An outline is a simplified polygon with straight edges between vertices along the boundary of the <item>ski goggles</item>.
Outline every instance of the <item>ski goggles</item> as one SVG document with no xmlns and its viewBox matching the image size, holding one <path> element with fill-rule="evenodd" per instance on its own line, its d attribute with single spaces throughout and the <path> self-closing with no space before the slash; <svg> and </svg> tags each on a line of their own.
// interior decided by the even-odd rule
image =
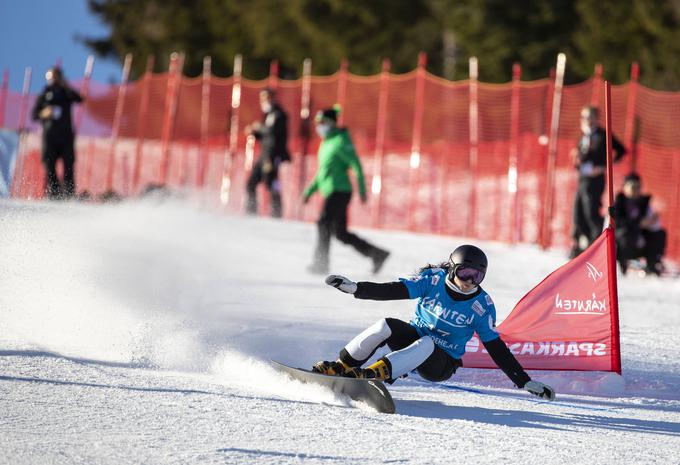
<svg viewBox="0 0 680 465">
<path fill-rule="evenodd" d="M 471 281 L 475 285 L 479 285 L 483 280 L 485 276 L 485 272 L 474 268 L 463 266 L 458 266 L 455 270 L 455 276 L 464 281 Z"/>
</svg>

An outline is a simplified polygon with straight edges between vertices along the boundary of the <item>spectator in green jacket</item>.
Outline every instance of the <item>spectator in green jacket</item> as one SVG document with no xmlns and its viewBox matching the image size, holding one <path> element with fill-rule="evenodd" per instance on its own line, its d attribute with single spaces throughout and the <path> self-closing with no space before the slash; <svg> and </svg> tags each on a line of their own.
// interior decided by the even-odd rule
<svg viewBox="0 0 680 465">
<path fill-rule="evenodd" d="M 303 201 L 306 203 L 312 194 L 319 190 L 324 200 L 318 223 L 318 237 L 313 262 L 308 269 L 312 273 L 327 274 L 329 266 L 329 252 L 331 235 L 335 235 L 338 240 L 355 248 L 358 252 L 372 260 L 374 274 L 380 270 L 390 253 L 373 245 L 347 230 L 347 211 L 352 193 L 352 185 L 347 172 L 351 168 L 355 173 L 361 201 L 366 202 L 366 190 L 362 168 L 349 134 L 346 128 L 337 127 L 338 106 L 320 111 L 315 117 L 316 131 L 322 140 L 318 152 L 318 168 L 313 180 L 303 192 Z"/>
</svg>

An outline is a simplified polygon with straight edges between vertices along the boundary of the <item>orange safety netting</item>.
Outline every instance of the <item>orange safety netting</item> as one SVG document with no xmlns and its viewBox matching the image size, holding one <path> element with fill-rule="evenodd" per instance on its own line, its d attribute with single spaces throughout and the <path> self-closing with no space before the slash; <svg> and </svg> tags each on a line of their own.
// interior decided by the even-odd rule
<svg viewBox="0 0 680 465">
<path fill-rule="evenodd" d="M 331 76 L 310 76 L 309 96 L 304 95 L 303 78 L 295 81 L 205 77 L 188 78 L 170 73 L 148 74 L 124 87 L 90 83 L 86 102 L 73 113 L 78 132 L 76 177 L 78 190 L 96 194 L 112 190 L 123 196 L 135 194 L 152 184 L 205 188 L 232 211 L 242 211 L 247 174 L 258 150 L 243 133 L 246 125 L 261 118 L 257 92 L 267 86 L 277 87 L 279 101 L 289 115 L 289 147 L 294 160 L 281 169 L 285 218 L 315 220 L 320 199 L 315 198 L 303 208 L 298 197 L 315 172 L 318 140 L 302 106 L 308 96 L 310 114 L 338 102 L 342 105 L 341 121 L 350 131 L 364 168 L 370 201 L 364 206 L 354 198 L 351 221 L 355 225 L 472 237 L 481 239 L 537 243 L 548 236 L 547 246 L 566 247 L 570 243 L 571 215 L 577 176 L 568 154 L 579 138 L 579 108 L 590 103 L 604 107 L 603 82 L 597 78 L 563 88 L 557 137 L 552 216 L 546 219 L 548 152 L 554 81 L 550 79 L 502 84 L 445 81 L 420 69 L 401 75 L 354 76 L 343 70 Z M 680 133 L 674 126 L 680 118 L 680 93 L 653 91 L 632 81 L 612 88 L 613 131 L 630 152 L 614 169 L 614 189 L 619 191 L 622 177 L 633 168 L 639 172 L 668 233 L 667 257 L 680 260 Z M 37 125 L 29 120 L 35 95 L 5 94 L 4 127 L 24 130 L 13 190 L 16 197 L 41 198 L 43 178 Z M 267 195 L 262 192 L 261 212 L 268 212 Z M 472 102 L 476 102 L 476 119 L 471 120 Z M 549 224 L 549 236 L 542 229 L 542 224 Z M 74 88 L 81 88 L 85 82 L 74 82 Z"/>
</svg>

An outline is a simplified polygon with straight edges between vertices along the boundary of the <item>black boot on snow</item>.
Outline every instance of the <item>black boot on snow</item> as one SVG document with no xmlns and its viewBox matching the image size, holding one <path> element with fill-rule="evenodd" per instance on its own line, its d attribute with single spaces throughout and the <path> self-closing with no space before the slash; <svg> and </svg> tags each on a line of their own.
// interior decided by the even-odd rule
<svg viewBox="0 0 680 465">
<path fill-rule="evenodd" d="M 372 254 L 373 264 L 373 273 L 376 274 L 381 270 L 385 262 L 389 256 L 390 252 L 380 249 L 376 249 L 376 251 Z"/>
</svg>

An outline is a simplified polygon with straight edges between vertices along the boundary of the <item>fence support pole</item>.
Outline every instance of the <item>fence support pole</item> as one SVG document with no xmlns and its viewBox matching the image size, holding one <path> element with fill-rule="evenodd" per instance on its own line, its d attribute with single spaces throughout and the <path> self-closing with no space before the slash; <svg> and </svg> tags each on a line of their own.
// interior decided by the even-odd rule
<svg viewBox="0 0 680 465">
<path fill-rule="evenodd" d="M 203 62 L 202 82 L 201 105 L 201 115 L 200 138 L 197 165 L 196 166 L 196 184 L 199 188 L 203 188 L 205 183 L 206 170 L 208 166 L 208 158 L 207 143 L 209 128 L 211 84 L 211 56 L 205 56 Z"/>
<path fill-rule="evenodd" d="M 95 137 L 90 137 L 87 147 L 87 161 L 83 169 L 84 177 L 82 184 L 81 192 L 85 192 L 90 193 L 92 174 L 94 162 L 95 152 Z"/>
<path fill-rule="evenodd" d="M 90 82 L 94 64 L 95 59 L 93 55 L 89 55 L 86 62 L 83 78 L 83 81 L 81 85 L 80 93 L 84 103 L 79 106 L 77 112 L 75 119 L 75 127 L 76 133 L 80 128 L 84 112 L 84 105 L 87 105 L 87 99 L 89 92 Z"/>
<path fill-rule="evenodd" d="M 137 136 L 131 190 L 138 191 L 140 180 L 141 164 L 146 127 L 148 116 L 149 97 L 150 87 L 150 82 L 152 75 L 155 59 L 153 55 L 147 56 L 146 70 L 141 83 L 142 87 L 138 112 Z"/>
<path fill-rule="evenodd" d="M 629 171 L 635 171 L 637 163 L 636 136 L 636 124 L 637 120 L 635 115 L 636 111 L 636 104 L 638 88 L 639 70 L 639 65 L 636 61 L 631 64 L 630 78 L 626 110 L 626 114 L 624 134 L 624 145 L 631 155 L 629 158 Z"/>
<path fill-rule="evenodd" d="M 128 80 L 132 61 L 132 54 L 128 53 L 125 57 L 121 80 L 118 91 L 112 128 L 109 151 L 106 187 L 106 192 L 113 192 L 113 180 L 115 168 L 116 148 L 118 140 L 126 93 Z"/>
<path fill-rule="evenodd" d="M 479 128 L 478 101 L 478 61 L 477 57 L 470 57 L 469 62 L 469 156 L 468 160 L 469 174 L 469 211 L 467 229 L 467 237 L 476 237 L 476 216 L 477 204 L 476 185 L 475 181 L 477 172 L 478 158 Z"/>
<path fill-rule="evenodd" d="M 519 203 L 519 182 L 518 178 L 519 174 L 518 168 L 519 148 L 519 127 L 520 117 L 521 65 L 518 63 L 513 63 L 512 74 L 511 104 L 510 151 L 508 173 L 508 192 L 511 198 L 511 214 L 510 243 L 515 243 L 521 241 L 521 227 Z"/>
<path fill-rule="evenodd" d="M 159 181 L 160 185 L 165 185 L 167 181 L 167 175 L 169 164 L 169 151 L 174 119 L 176 112 L 179 81 L 181 77 L 180 66 L 180 54 L 173 52 L 170 58 L 169 70 L 165 101 L 164 116 L 161 139 L 161 157 Z"/>
<path fill-rule="evenodd" d="M 590 105 L 598 107 L 601 101 L 602 94 L 603 78 L 603 67 L 601 63 L 596 63 L 594 66 L 594 73 L 593 77 L 591 98 Z"/>
<path fill-rule="evenodd" d="M 424 88 L 425 84 L 427 56 L 424 52 L 420 52 L 418 56 L 418 63 L 416 71 L 414 111 L 414 115 L 410 161 L 409 180 L 408 221 L 408 229 L 412 230 L 415 228 L 414 217 L 415 206 L 418 202 L 418 172 L 420 167 L 421 159 L 422 126 L 424 111 Z"/>
<path fill-rule="evenodd" d="M 303 66 L 301 84 L 301 97 L 299 135 L 299 140 L 300 146 L 298 160 L 299 165 L 298 172 L 298 199 L 301 196 L 305 186 L 306 178 L 306 172 L 307 156 L 311 134 L 311 80 L 312 62 L 311 58 L 306 58 L 303 62 Z M 303 213 L 303 205 L 298 201 L 296 209 L 296 219 L 302 219 Z"/>
<path fill-rule="evenodd" d="M 268 80 L 268 84 L 267 84 L 270 89 L 275 90 L 278 88 L 279 80 L 279 64 L 278 60 L 274 59 L 270 63 L 270 67 Z"/>
<path fill-rule="evenodd" d="M 80 94 L 84 102 L 78 106 L 74 125 L 75 133 L 77 134 L 81 126 L 84 113 L 84 105 L 87 105 L 91 75 L 93 70 L 94 62 L 94 55 L 89 55 L 86 62 L 83 78 L 81 85 Z M 81 192 L 88 190 L 80 187 L 80 183 L 76 182 L 76 188 Z M 80 168 L 77 173 L 82 173 L 84 172 L 82 168 Z M 77 166 L 82 166 L 79 162 Z M 83 185 L 89 185 L 89 179 L 87 184 Z"/>
<path fill-rule="evenodd" d="M 550 133 L 548 149 L 548 158 L 546 178 L 546 187 L 543 224 L 542 230 L 543 236 L 541 241 L 541 245 L 544 249 L 548 248 L 551 242 L 551 227 L 553 215 L 554 192 L 557 146 L 562 92 L 564 75 L 566 63 L 566 54 L 560 53 L 557 58 L 557 63 L 551 115 Z"/>
<path fill-rule="evenodd" d="M 31 82 L 32 72 L 31 67 L 26 67 L 25 70 L 20 105 L 19 118 L 17 124 L 17 128 L 19 132 L 19 143 L 17 149 L 17 157 L 15 166 L 14 177 L 11 190 L 13 198 L 22 194 L 24 182 L 24 172 L 25 156 L 22 154 L 26 144 L 26 119 L 28 111 L 28 100 Z"/>
<path fill-rule="evenodd" d="M 338 120 L 337 122 L 338 126 L 342 126 L 344 123 L 344 115 L 345 111 L 346 97 L 348 77 L 348 63 L 347 59 L 342 59 L 340 63 L 340 67 L 338 73 L 338 78 L 337 101 L 341 108 L 341 110 L 338 116 Z"/>
<path fill-rule="evenodd" d="M 389 58 L 384 58 L 382 64 L 382 69 L 380 77 L 377 119 L 376 126 L 376 142 L 374 156 L 374 167 L 371 188 L 372 193 L 375 197 L 372 222 L 374 228 L 380 227 L 383 199 L 382 179 L 384 167 L 384 153 L 387 118 L 387 104 L 389 96 L 389 90 L 390 70 L 391 64 Z"/>
<path fill-rule="evenodd" d="M 28 110 L 28 101 L 30 89 L 32 74 L 32 68 L 30 67 L 25 68 L 24 79 L 22 90 L 22 94 L 20 102 L 20 108 L 18 124 L 18 129 L 20 133 L 24 133 L 26 129 L 26 121 Z"/>
<path fill-rule="evenodd" d="M 232 79 L 232 90 L 230 108 L 230 131 L 228 147 L 224 157 L 223 166 L 223 173 L 220 192 L 220 200 L 223 205 L 227 205 L 230 201 L 232 181 L 232 167 L 237 148 L 239 125 L 239 112 L 241 100 L 242 60 L 242 56 L 238 54 L 234 58 L 233 74 Z"/>
</svg>

